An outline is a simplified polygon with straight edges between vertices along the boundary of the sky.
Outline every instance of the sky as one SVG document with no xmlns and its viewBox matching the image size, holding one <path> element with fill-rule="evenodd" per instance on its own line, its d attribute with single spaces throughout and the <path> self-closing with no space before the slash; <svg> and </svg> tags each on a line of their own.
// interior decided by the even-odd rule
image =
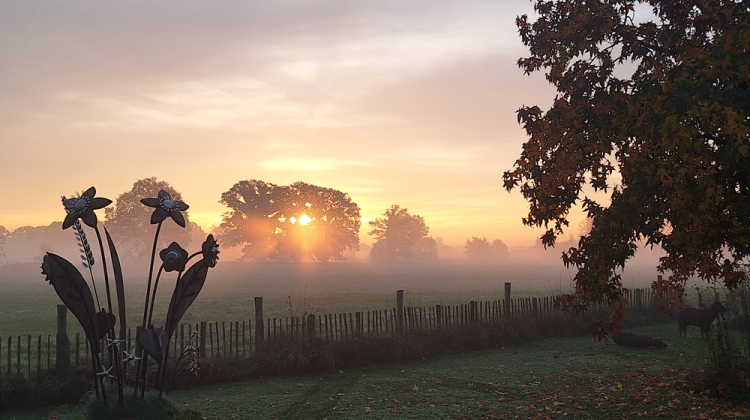
<svg viewBox="0 0 750 420">
<path fill-rule="evenodd" d="M 362 243 L 370 243 L 367 224 L 395 203 L 424 218 L 432 235 L 455 247 L 473 236 L 500 239 L 512 247 L 533 246 L 543 231 L 521 225 L 529 207 L 517 190 L 509 194 L 502 186 L 502 173 L 512 168 L 526 137 L 514 111 L 526 104 L 549 108 L 555 93 L 542 74 L 524 75 L 515 62 L 527 53 L 513 24 L 517 15 L 533 13 L 529 0 L 391 1 L 130 1 L 126 2 L 6 0 L 0 4 L 0 138 L 0 225 L 12 230 L 20 226 L 46 225 L 65 218 L 60 199 L 95 185 L 98 196 L 114 199 L 139 179 L 153 176 L 170 183 L 190 206 L 189 218 L 208 230 L 226 209 L 218 199 L 239 180 L 257 179 L 280 185 L 301 181 L 346 192 L 362 208 Z M 580 212 L 573 213 L 569 234 L 576 235 Z"/>
</svg>

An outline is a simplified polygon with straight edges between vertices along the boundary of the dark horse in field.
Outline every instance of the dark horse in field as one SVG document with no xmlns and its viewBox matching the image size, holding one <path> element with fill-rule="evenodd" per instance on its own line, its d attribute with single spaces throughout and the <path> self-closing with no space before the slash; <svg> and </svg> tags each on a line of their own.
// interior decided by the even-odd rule
<svg viewBox="0 0 750 420">
<path fill-rule="evenodd" d="M 712 323 L 720 313 L 728 311 L 728 309 L 722 302 L 715 302 L 712 306 L 704 309 L 691 308 L 687 308 L 680 311 L 678 317 L 680 336 L 686 335 L 687 326 L 697 326 L 700 328 L 702 336 L 707 337 Z"/>
</svg>

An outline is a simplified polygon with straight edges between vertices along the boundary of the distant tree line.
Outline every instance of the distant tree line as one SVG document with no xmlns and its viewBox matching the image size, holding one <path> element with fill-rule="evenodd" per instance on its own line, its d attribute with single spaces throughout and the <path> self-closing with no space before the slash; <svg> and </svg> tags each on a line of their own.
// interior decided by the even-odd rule
<svg viewBox="0 0 750 420">
<path fill-rule="evenodd" d="M 8 231 L 4 226 L 0 226 L 0 261 L 2 261 L 2 258 L 5 256 L 2 251 L 3 251 L 3 245 L 4 245 L 6 241 L 6 237 L 8 233 Z"/>
<path fill-rule="evenodd" d="M 384 213 L 382 218 L 377 218 L 368 224 L 373 228 L 368 234 L 375 237 L 370 256 L 372 260 L 383 261 L 434 260 L 438 258 L 437 244 L 436 240 L 428 236 L 429 228 L 426 224 L 423 217 L 416 215 L 410 215 L 406 208 L 394 205 Z"/>
<path fill-rule="evenodd" d="M 501 240 L 497 239 L 490 241 L 485 238 L 472 237 L 471 239 L 467 239 L 464 249 L 464 254 L 468 259 L 479 262 L 487 262 L 496 261 L 505 258 L 508 253 L 508 248 Z"/>
<path fill-rule="evenodd" d="M 343 261 L 345 253 L 360 251 L 361 208 L 345 192 L 301 182 L 285 186 L 265 182 L 261 180 L 244 180 L 236 183 L 221 195 L 220 201 L 228 210 L 221 215 L 221 222 L 213 232 L 221 244 L 227 247 L 238 247 L 244 259 L 255 261 Z M 118 250 L 123 261 L 140 260 L 147 257 L 151 251 L 154 226 L 150 222 L 151 209 L 140 203 L 141 198 L 156 197 L 161 189 L 177 200 L 184 201 L 181 193 L 167 182 L 151 177 L 136 180 L 131 189 L 118 195 L 104 211 L 104 218 L 108 231 L 118 240 Z M 379 217 L 369 223 L 373 243 L 369 255 L 371 260 L 381 262 L 414 261 L 433 261 L 438 259 L 438 247 L 443 245 L 440 238 L 429 237 L 429 228 L 422 216 L 410 214 L 407 209 L 393 204 Z M 0 226 L 0 258 L 10 248 L 2 246 L 8 241 L 13 251 L 10 260 L 25 262 L 41 260 L 45 252 L 59 252 L 67 248 L 71 239 L 69 233 L 62 230 L 60 221 L 47 226 L 37 227 L 24 226 L 11 232 Z M 172 240 L 183 246 L 202 241 L 206 234 L 200 226 L 190 220 L 188 211 L 184 211 L 185 229 L 173 223 L 163 225 L 158 248 L 166 248 Z M 500 240 L 490 241 L 474 237 L 466 242 L 465 255 L 471 260 L 486 261 L 501 258 L 507 253 L 507 248 Z"/>
</svg>

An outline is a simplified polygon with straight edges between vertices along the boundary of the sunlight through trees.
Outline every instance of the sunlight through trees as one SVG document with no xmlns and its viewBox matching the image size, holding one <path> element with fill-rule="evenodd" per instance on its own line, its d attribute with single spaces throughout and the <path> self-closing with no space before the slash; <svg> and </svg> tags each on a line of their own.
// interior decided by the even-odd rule
<svg viewBox="0 0 750 420">
<path fill-rule="evenodd" d="M 345 192 L 300 182 L 285 186 L 279 186 L 258 180 L 239 181 L 222 195 L 221 203 L 230 209 L 222 215 L 221 232 L 218 237 L 220 242 L 228 246 L 242 246 L 242 252 L 245 258 L 257 261 L 287 259 L 296 262 L 306 259 L 321 261 L 343 260 L 343 252 L 359 250 L 360 209 Z"/>
</svg>

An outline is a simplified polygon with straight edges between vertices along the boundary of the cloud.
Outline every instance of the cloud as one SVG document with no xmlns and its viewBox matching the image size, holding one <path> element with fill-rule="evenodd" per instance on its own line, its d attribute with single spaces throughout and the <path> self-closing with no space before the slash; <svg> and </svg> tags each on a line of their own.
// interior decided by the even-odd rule
<svg viewBox="0 0 750 420">
<path fill-rule="evenodd" d="M 262 162 L 258 165 L 266 169 L 281 171 L 317 171 L 326 170 L 328 171 L 341 169 L 347 167 L 369 167 L 374 166 L 370 163 L 361 161 L 329 160 L 302 158 L 290 158 L 279 160 Z"/>
<path fill-rule="evenodd" d="M 113 100 L 134 108 L 198 107 L 194 114 L 211 106 L 223 109 L 215 100 L 232 100 L 244 109 L 273 108 L 297 115 L 332 102 L 333 98 L 356 95 L 417 75 L 446 63 L 502 47 L 514 14 L 507 14 L 507 7 L 488 1 L 452 3 L 384 1 L 375 6 L 362 2 L 334 1 L 304 1 L 267 3 L 224 1 L 210 2 L 142 1 L 119 3 L 68 2 L 64 5 L 49 1 L 36 3 L 18 2 L 5 7 L 0 22 L 0 45 L 4 58 L 0 87 L 5 88 L 0 107 L 17 112 L 32 112 L 41 105 L 63 112 L 66 104 L 51 99 L 65 93 L 101 101 Z M 91 108 L 90 113 L 106 120 L 111 108 Z M 190 100 L 174 104 L 177 98 Z"/>
<path fill-rule="evenodd" d="M 523 103 L 540 105 L 551 93 L 544 80 L 524 77 L 514 63 L 524 53 L 513 23 L 515 15 L 532 11 L 528 1 L 471 0 L 451 2 L 386 0 L 375 2 L 336 0 L 259 2 L 178 0 L 110 2 L 40 0 L 4 2 L 0 16 L 0 137 L 5 138 L 0 159 L 0 178 L 20 180 L 6 186 L 5 194 L 17 198 L 0 206 L 0 215 L 16 214 L 12 202 L 52 198 L 28 211 L 28 221 L 59 213 L 59 189 L 64 193 L 96 183 L 99 191 L 123 191 L 136 179 L 152 175 L 180 185 L 183 193 L 197 199 L 190 206 L 207 217 L 222 210 L 217 201 L 222 191 L 240 179 L 260 179 L 282 185 L 301 180 L 350 193 L 368 217 L 375 217 L 395 202 L 430 216 L 437 227 L 441 220 L 482 219 L 504 203 L 499 179 L 518 153 L 524 137 L 513 112 Z M 0 224 L 19 223 L 0 216 Z"/>
</svg>

